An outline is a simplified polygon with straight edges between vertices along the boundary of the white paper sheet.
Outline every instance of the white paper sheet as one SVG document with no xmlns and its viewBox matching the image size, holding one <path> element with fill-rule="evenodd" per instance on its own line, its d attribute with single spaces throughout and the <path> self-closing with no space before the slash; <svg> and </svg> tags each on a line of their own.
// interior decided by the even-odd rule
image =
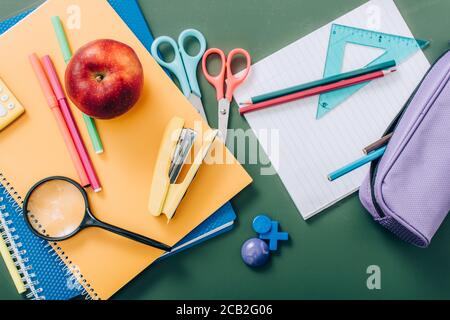
<svg viewBox="0 0 450 320">
<path fill-rule="evenodd" d="M 399 71 L 387 77 L 373 81 L 319 120 L 315 119 L 318 100 L 317 96 L 246 114 L 245 117 L 256 135 L 260 132 L 269 129 L 279 130 L 279 151 L 275 165 L 276 169 L 303 218 L 307 219 L 357 190 L 368 170 L 367 165 L 333 182 L 327 181 L 327 174 L 362 156 L 362 148 L 378 139 L 406 101 L 430 66 L 421 50 L 406 61 L 399 65 Z M 260 94 L 321 78 L 323 74 L 331 25 L 330 23 L 255 64 L 248 79 L 235 93 L 235 98 L 238 103 L 246 101 L 251 97 Z M 410 37 L 414 37 L 392 0 L 372 0 L 332 22 L 340 24 Z M 343 67 L 348 70 L 362 67 L 375 58 L 371 52 L 365 53 L 363 48 L 348 48 Z M 273 162 L 274 150 L 270 150 L 270 141 L 261 139 L 260 143 Z"/>
</svg>

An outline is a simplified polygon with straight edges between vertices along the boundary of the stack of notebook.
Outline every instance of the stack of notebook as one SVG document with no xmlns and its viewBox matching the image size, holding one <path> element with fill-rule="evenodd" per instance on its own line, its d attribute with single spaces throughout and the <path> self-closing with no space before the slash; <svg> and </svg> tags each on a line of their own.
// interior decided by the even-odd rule
<svg viewBox="0 0 450 320">
<path fill-rule="evenodd" d="M 27 297 L 33 299 L 70 299 L 82 295 L 91 299 L 90 291 L 80 285 L 74 274 L 61 259 L 61 255 L 57 254 L 52 246 L 32 234 L 24 221 L 21 208 L 19 204 L 20 200 L 12 186 L 4 176 L 0 173 L 1 182 L 0 187 L 0 229 L 2 240 L 6 243 L 11 254 L 12 260 L 19 272 L 15 275 L 24 285 Z M 175 249 L 171 252 L 158 259 L 162 259 L 232 229 L 236 216 L 231 206 L 228 202 L 175 245 Z M 150 49 L 153 38 L 136 0 L 107 0 L 110 4 L 148 50 Z M 2 34 L 33 12 L 33 8 L 0 23 L 0 34 Z"/>
</svg>

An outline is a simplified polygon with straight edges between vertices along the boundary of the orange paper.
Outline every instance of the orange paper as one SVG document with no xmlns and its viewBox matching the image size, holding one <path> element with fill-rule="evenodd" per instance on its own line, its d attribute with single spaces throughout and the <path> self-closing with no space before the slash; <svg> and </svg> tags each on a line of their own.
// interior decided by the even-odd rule
<svg viewBox="0 0 450 320">
<path fill-rule="evenodd" d="M 179 116 L 186 119 L 187 126 L 193 126 L 193 120 L 201 121 L 201 117 L 157 64 L 144 47 L 105 0 L 50 0 L 24 20 L 0 37 L 0 74 L 26 108 L 26 114 L 0 133 L 0 169 L 22 197 L 36 181 L 48 176 L 61 175 L 77 180 L 77 175 L 56 124 L 35 78 L 27 57 L 32 52 L 42 55 L 50 54 L 60 75 L 65 71 L 65 65 L 49 18 L 58 14 L 64 22 L 73 50 L 95 39 L 108 38 L 123 42 L 135 49 L 144 67 L 145 82 L 143 94 L 137 105 L 125 115 L 114 120 L 97 121 L 98 128 L 105 146 L 105 154 L 99 156 L 90 150 L 90 154 L 104 188 L 101 193 L 89 193 L 91 206 L 96 216 L 102 220 L 172 245 L 176 243 L 252 181 L 239 163 L 207 165 L 202 166 L 172 221 L 168 224 L 165 217 L 153 217 L 146 211 L 154 164 L 165 126 L 172 117 Z M 71 269 L 80 276 L 81 284 L 95 298 L 107 299 L 161 255 L 161 251 L 121 237 L 103 230 L 92 228 L 83 231 L 70 240 L 58 243 L 59 253 Z M 85 143 L 90 141 L 79 111 L 72 107 Z M 216 141 L 213 148 L 224 148 L 220 141 Z"/>
</svg>

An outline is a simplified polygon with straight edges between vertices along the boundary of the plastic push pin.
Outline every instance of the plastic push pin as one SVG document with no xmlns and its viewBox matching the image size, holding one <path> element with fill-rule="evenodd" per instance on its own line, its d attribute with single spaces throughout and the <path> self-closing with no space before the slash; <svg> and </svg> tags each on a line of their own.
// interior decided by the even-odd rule
<svg viewBox="0 0 450 320">
<path fill-rule="evenodd" d="M 241 249 L 241 256 L 243 260 L 248 266 L 253 267 L 259 267 L 265 265 L 268 261 L 270 256 L 270 252 L 268 246 L 266 242 L 260 239 L 256 238 L 252 238 L 245 241 Z"/>
<path fill-rule="evenodd" d="M 272 222 L 270 218 L 265 215 L 259 215 L 254 218 L 252 226 L 253 226 L 253 229 L 256 233 L 261 234 L 268 233 L 271 229 L 272 225 L 271 222 Z"/>
<path fill-rule="evenodd" d="M 276 221 L 272 221 L 271 224 L 271 228 L 269 232 L 262 234 L 258 235 L 260 239 L 269 240 L 269 249 L 272 251 L 276 251 L 278 247 L 278 241 L 287 240 L 288 240 L 288 233 L 286 232 L 278 232 L 279 223 Z"/>
</svg>

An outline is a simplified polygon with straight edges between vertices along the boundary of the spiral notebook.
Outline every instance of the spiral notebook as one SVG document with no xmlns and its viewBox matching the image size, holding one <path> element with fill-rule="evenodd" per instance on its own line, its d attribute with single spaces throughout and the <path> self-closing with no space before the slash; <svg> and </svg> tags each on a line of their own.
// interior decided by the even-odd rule
<svg viewBox="0 0 450 320">
<path fill-rule="evenodd" d="M 20 277 L 27 291 L 26 298 L 33 299 L 66 300 L 86 293 L 63 262 L 46 241 L 40 239 L 30 232 L 23 218 L 22 210 L 11 194 L 14 190 L 0 173 L 0 232 L 2 237 L 5 241 L 13 259 L 14 263 L 19 271 Z"/>
<path fill-rule="evenodd" d="M 9 183 L 0 175 L 3 184 L 8 185 L 7 188 L 0 183 L 0 231 L 14 259 L 14 264 L 20 271 L 20 280 L 24 283 L 27 290 L 26 297 L 32 299 L 42 299 L 57 300 L 70 299 L 80 295 L 89 296 L 85 290 L 80 286 L 70 270 L 65 265 L 49 244 L 34 236 L 23 221 L 22 210 L 9 191 L 14 192 Z M 163 256 L 160 260 L 182 251 L 232 229 L 236 215 L 230 203 L 227 203 L 179 242 L 175 246 L 172 252 Z M 107 0 L 149 51 L 153 38 L 136 0 Z M 6 31 L 33 11 L 31 8 L 15 16 L 0 22 L 0 35 Z"/>
</svg>

